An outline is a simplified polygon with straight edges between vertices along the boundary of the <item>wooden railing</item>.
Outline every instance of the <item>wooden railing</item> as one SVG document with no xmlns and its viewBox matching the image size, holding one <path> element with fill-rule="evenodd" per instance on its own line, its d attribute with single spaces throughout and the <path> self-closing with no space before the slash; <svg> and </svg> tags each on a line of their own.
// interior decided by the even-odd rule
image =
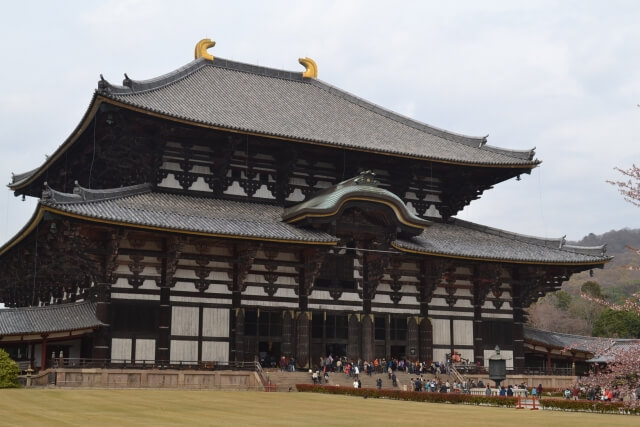
<svg viewBox="0 0 640 427">
<path fill-rule="evenodd" d="M 182 370 L 186 369 L 191 370 L 229 370 L 254 371 L 263 377 L 261 363 L 254 361 L 249 362 L 239 361 L 173 361 L 151 360 L 109 359 L 81 358 L 56 358 L 50 360 L 49 365 L 53 368 L 92 368 L 115 369 L 177 369 Z"/>
</svg>

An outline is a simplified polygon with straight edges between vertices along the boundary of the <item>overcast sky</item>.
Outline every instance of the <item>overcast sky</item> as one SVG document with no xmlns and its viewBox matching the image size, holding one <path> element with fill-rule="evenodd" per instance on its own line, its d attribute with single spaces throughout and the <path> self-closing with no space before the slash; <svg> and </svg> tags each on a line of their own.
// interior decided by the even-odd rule
<svg viewBox="0 0 640 427">
<path fill-rule="evenodd" d="M 478 1 L 462 2 L 302 1 L 283 2 L 115 0 L 111 1 L 11 2 L 4 5 L 0 20 L 0 178 L 8 184 L 12 172 L 21 173 L 40 165 L 74 129 L 85 111 L 101 73 L 111 82 L 120 83 L 125 72 L 133 79 L 148 79 L 171 71 L 191 61 L 196 41 L 207 37 L 215 40 L 214 56 L 283 69 L 303 71 L 296 58 L 308 56 L 317 61 L 320 79 L 378 104 L 434 126 L 469 135 L 489 135 L 489 144 L 510 149 L 536 149 L 536 157 L 544 162 L 530 175 L 501 184 L 463 210 L 461 218 L 512 231 L 546 237 L 566 236 L 571 239 L 625 227 L 639 228 L 639 209 L 625 202 L 605 180 L 617 177 L 614 166 L 627 167 L 640 162 L 640 64 L 640 1 Z M 37 201 L 22 201 L 7 190 L 0 200 L 0 242 L 5 243 L 27 222 Z"/>
</svg>

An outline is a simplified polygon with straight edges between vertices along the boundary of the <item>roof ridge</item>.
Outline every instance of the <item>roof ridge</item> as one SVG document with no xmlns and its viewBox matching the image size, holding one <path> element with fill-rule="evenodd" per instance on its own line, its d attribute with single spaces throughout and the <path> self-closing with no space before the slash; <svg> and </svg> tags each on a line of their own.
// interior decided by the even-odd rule
<svg viewBox="0 0 640 427">
<path fill-rule="evenodd" d="M 142 80 L 133 80 L 124 72 L 125 78 L 122 85 L 117 85 L 109 82 L 100 73 L 100 80 L 98 84 L 97 92 L 101 94 L 110 95 L 124 95 L 151 91 L 168 86 L 192 74 L 196 71 L 208 65 L 208 61 L 203 58 L 199 58 L 188 63 L 170 72 L 150 79 Z"/>
<path fill-rule="evenodd" d="M 523 328 L 526 328 L 535 331 L 543 332 L 572 337 L 575 337 L 591 339 L 612 339 L 610 338 L 602 337 L 598 337 L 582 335 L 572 334 L 553 331 L 551 331 L 543 329 L 531 327 L 532 326 L 523 325 Z"/>
<path fill-rule="evenodd" d="M 152 184 L 146 183 L 123 187 L 107 189 L 90 189 L 82 187 L 75 180 L 75 185 L 72 193 L 61 192 L 53 189 L 45 182 L 41 200 L 43 202 L 62 204 L 70 203 L 93 202 L 115 199 L 145 193 L 152 191 Z"/>
<path fill-rule="evenodd" d="M 125 78 L 122 85 L 116 85 L 108 81 L 100 74 L 101 79 L 98 84 L 98 92 L 110 95 L 124 95 L 145 92 L 151 92 L 171 85 L 191 75 L 201 69 L 210 66 L 240 72 L 242 72 L 304 83 L 310 80 L 303 78 L 301 72 L 297 72 L 261 66 L 230 60 L 224 58 L 216 57 L 213 61 L 209 61 L 203 58 L 196 59 L 170 72 L 154 78 L 143 80 L 136 80 L 132 79 L 125 73 Z"/>
<path fill-rule="evenodd" d="M 77 305 L 75 306 L 84 305 L 94 305 L 94 302 L 90 301 L 79 301 L 81 302 L 76 302 L 62 303 L 43 306 L 14 307 L 2 309 L 0 313 L 4 312 L 15 311 L 34 311 L 63 309 L 72 305 Z"/>
</svg>

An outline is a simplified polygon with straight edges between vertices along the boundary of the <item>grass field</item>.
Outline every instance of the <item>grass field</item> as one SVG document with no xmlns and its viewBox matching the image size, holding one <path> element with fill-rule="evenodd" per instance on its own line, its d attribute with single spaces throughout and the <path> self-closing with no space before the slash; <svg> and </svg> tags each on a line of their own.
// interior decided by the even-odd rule
<svg viewBox="0 0 640 427">
<path fill-rule="evenodd" d="M 150 426 L 187 425 L 281 426 L 286 425 L 380 426 L 416 425 L 429 426 L 531 426 L 636 426 L 640 425 L 640 417 L 628 416 L 554 412 L 410 402 L 305 393 L 282 393 L 148 390 L 31 390 L 19 389 L 15 390 L 0 390 L 0 426 L 103 426 L 145 425 Z"/>
</svg>

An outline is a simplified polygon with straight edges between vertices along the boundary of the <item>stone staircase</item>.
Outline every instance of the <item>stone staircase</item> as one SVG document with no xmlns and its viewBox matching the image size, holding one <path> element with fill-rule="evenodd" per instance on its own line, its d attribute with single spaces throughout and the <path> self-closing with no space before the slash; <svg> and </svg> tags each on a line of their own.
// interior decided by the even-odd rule
<svg viewBox="0 0 640 427">
<path fill-rule="evenodd" d="M 270 369 L 264 371 L 264 376 L 265 380 L 270 380 L 272 385 L 276 385 L 275 391 L 281 392 L 296 391 L 295 384 L 312 384 L 311 375 L 307 372 L 282 372 L 276 369 L 274 370 Z"/>
<path fill-rule="evenodd" d="M 295 384 L 312 384 L 311 375 L 307 372 L 282 372 L 277 369 L 269 369 L 264 372 L 265 379 L 271 380 L 271 384 L 276 386 L 275 391 L 281 392 L 296 391 Z M 361 374 L 360 378 L 363 388 L 377 388 L 376 382 L 378 378 L 382 378 L 382 389 L 394 389 L 391 378 L 390 380 L 387 374 L 377 374 L 375 373 L 370 376 L 366 374 Z M 354 378 L 338 372 L 329 372 L 329 382 L 326 384 L 323 377 L 322 381 L 323 385 L 346 387 L 353 387 Z M 411 389 L 410 380 L 417 376 L 414 374 L 409 374 L 404 372 L 396 371 L 398 389 L 403 390 L 405 385 L 409 391 Z M 443 381 L 449 380 L 452 384 L 454 380 L 453 376 L 440 375 L 439 378 Z M 427 374 L 422 376 L 427 379 L 432 379 L 433 375 Z"/>
</svg>

